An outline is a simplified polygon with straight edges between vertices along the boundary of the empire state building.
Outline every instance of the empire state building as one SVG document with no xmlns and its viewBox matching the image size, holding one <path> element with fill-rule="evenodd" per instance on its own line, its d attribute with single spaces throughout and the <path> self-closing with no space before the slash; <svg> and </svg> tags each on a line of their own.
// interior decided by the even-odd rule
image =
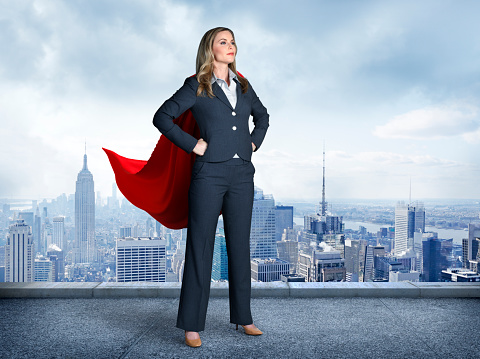
<svg viewBox="0 0 480 359">
<path fill-rule="evenodd" d="M 96 254 L 95 223 L 95 206 L 94 185 L 93 176 L 87 167 L 87 156 L 85 152 L 84 159 L 83 168 L 78 174 L 76 183 L 75 200 L 75 236 L 74 259 L 74 263 L 91 263 L 97 261 Z"/>
</svg>

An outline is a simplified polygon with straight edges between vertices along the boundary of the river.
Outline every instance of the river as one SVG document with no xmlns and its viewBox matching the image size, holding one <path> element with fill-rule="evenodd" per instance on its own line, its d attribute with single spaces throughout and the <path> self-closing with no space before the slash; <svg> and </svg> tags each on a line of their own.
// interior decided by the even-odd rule
<svg viewBox="0 0 480 359">
<path fill-rule="evenodd" d="M 437 232 L 440 239 L 448 239 L 453 238 L 453 243 L 461 245 L 462 243 L 462 239 L 468 237 L 468 231 L 463 230 L 447 229 L 443 229 L 432 227 L 427 226 L 424 231 L 431 232 Z M 368 232 L 375 233 L 381 228 L 389 227 L 385 224 L 368 223 L 364 222 L 350 221 L 344 221 L 345 225 L 345 229 L 358 230 L 361 225 L 366 228 Z M 303 225 L 304 221 L 302 217 L 294 217 L 294 222 L 297 224 Z"/>
</svg>

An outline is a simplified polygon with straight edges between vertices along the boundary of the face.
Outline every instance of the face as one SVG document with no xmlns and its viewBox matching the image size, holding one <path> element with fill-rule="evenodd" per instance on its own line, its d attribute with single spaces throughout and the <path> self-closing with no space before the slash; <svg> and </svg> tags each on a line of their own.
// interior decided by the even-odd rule
<svg viewBox="0 0 480 359">
<path fill-rule="evenodd" d="M 212 48 L 212 51 L 214 55 L 214 64 L 225 64 L 227 65 L 231 63 L 235 60 L 236 51 L 236 47 L 235 42 L 232 35 L 229 31 L 220 31 L 215 37 Z"/>
</svg>

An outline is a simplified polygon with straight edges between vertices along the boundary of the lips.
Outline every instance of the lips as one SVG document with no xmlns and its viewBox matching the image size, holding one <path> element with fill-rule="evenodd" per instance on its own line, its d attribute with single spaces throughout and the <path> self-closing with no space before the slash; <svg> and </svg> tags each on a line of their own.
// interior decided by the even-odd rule
<svg viewBox="0 0 480 359">
<path fill-rule="evenodd" d="M 229 53 L 226 55 L 233 55 L 235 53 Z"/>
</svg>

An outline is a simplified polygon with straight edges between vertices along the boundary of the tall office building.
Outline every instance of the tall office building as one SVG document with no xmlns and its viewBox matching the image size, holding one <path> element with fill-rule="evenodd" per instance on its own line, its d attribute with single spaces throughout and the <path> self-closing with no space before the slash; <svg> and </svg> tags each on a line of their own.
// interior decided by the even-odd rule
<svg viewBox="0 0 480 359">
<path fill-rule="evenodd" d="M 161 224 L 160 222 L 156 221 L 155 222 L 155 228 L 156 236 L 160 237 L 161 238 L 165 238 L 165 233 L 166 227 Z M 167 247 L 169 250 L 168 246 L 168 242 L 167 245 Z"/>
<path fill-rule="evenodd" d="M 131 282 L 135 281 L 158 282 L 166 282 L 166 241 L 158 238 L 135 238 L 131 237 L 129 238 L 119 238 L 116 242 L 116 264 L 117 282 Z"/>
<path fill-rule="evenodd" d="M 478 267 L 477 263 L 480 261 L 480 224 L 474 224 L 470 223 L 468 229 L 468 238 L 464 238 L 462 241 L 462 267 L 468 269 L 473 269 L 472 267 Z"/>
<path fill-rule="evenodd" d="M 369 245 L 365 247 L 365 260 L 363 280 L 365 282 L 381 280 L 385 280 L 388 275 L 386 276 L 381 264 L 379 258 L 385 257 L 385 248 L 382 246 L 371 246 Z"/>
<path fill-rule="evenodd" d="M 283 206 L 277 205 L 275 209 L 275 217 L 276 237 L 276 241 L 280 241 L 282 239 L 282 235 L 285 229 L 293 228 L 293 206 Z"/>
<path fill-rule="evenodd" d="M 61 216 L 58 216 L 53 218 L 53 230 L 52 243 L 49 243 L 55 245 L 59 248 L 63 250 L 65 249 L 65 236 L 64 221 L 65 217 Z"/>
<path fill-rule="evenodd" d="M 212 272 L 212 280 L 217 281 L 228 280 L 228 259 L 226 247 L 226 242 L 225 237 L 223 233 L 217 233 L 215 237 L 214 251 L 213 255 Z"/>
<path fill-rule="evenodd" d="M 254 201 L 252 213 L 250 240 L 250 254 L 251 258 L 273 258 L 277 257 L 277 249 L 275 233 L 275 202 L 272 195 L 264 195 L 262 190 L 255 186 L 254 195 Z"/>
<path fill-rule="evenodd" d="M 317 215 L 310 215 L 304 216 L 304 228 L 307 233 L 315 234 L 316 240 L 317 242 L 321 242 L 325 234 L 342 234 L 344 226 L 343 223 L 343 217 L 327 215 L 323 216 Z"/>
<path fill-rule="evenodd" d="M 119 238 L 123 238 L 132 237 L 132 227 L 128 226 L 121 226 L 119 229 Z"/>
<path fill-rule="evenodd" d="M 96 206 L 97 208 L 101 208 L 102 206 L 102 199 L 101 192 L 99 191 L 97 191 L 96 196 Z"/>
<path fill-rule="evenodd" d="M 95 219 L 95 197 L 93 176 L 87 167 L 87 156 L 85 153 L 84 158 L 83 167 L 77 176 L 75 198 L 75 236 L 74 263 L 90 263 L 96 261 Z"/>
<path fill-rule="evenodd" d="M 395 209 L 395 231 L 394 250 L 395 256 L 399 257 L 405 254 L 410 248 L 413 249 L 414 245 L 414 233 L 419 232 L 423 233 L 425 230 L 425 212 L 423 203 L 419 202 L 407 205 L 403 202 L 398 202 Z"/>
<path fill-rule="evenodd" d="M 30 226 L 25 223 L 23 219 L 21 219 L 16 221 L 16 223 L 9 226 L 9 235 L 7 239 L 7 243 L 5 249 L 5 263 L 6 261 L 5 278 L 6 282 L 34 282 L 34 260 L 35 256 L 33 236 L 32 235 Z"/>
<path fill-rule="evenodd" d="M 415 233 L 414 234 L 414 249 L 415 261 L 414 265 L 412 269 L 421 272 L 423 267 L 423 238 L 429 238 L 427 237 L 437 235 L 432 232 L 424 233 L 417 232 Z"/>
<path fill-rule="evenodd" d="M 6 203 L 4 203 L 2 207 L 2 211 L 3 213 L 7 218 L 10 217 L 11 212 L 10 208 L 10 204 Z"/>
<path fill-rule="evenodd" d="M 46 253 L 45 252 L 49 245 L 52 244 L 53 238 L 53 225 L 49 218 L 45 216 L 44 224 L 43 222 L 41 233 L 42 251 L 42 255 Z"/>
<path fill-rule="evenodd" d="M 119 202 L 117 198 L 117 187 L 115 181 L 112 185 L 112 195 L 111 197 L 107 197 L 107 205 L 109 209 L 118 209 L 119 207 Z"/>
<path fill-rule="evenodd" d="M 18 213 L 18 219 L 23 219 L 25 224 L 31 227 L 32 231 L 32 235 L 33 237 L 34 218 L 34 213 L 29 211 L 23 211 Z"/>
<path fill-rule="evenodd" d="M 52 263 L 54 267 L 54 275 L 51 281 L 58 282 L 63 280 L 65 276 L 65 251 L 53 244 L 47 248 L 47 258 L 49 258 Z"/>
<path fill-rule="evenodd" d="M 278 258 L 287 261 L 290 265 L 290 273 L 296 273 L 296 271 L 298 260 L 298 242 L 293 240 L 282 240 L 277 242 Z"/>
<path fill-rule="evenodd" d="M 34 240 L 36 252 L 38 252 L 42 253 L 43 249 L 41 245 L 42 241 L 42 233 L 41 229 L 42 227 L 42 223 L 39 208 L 37 205 L 34 220 L 34 225 L 32 229 L 32 232 Z"/>
<path fill-rule="evenodd" d="M 428 238 L 422 242 L 423 246 L 423 265 L 422 282 L 436 282 L 440 281 L 442 268 L 441 267 L 440 257 L 441 247 L 441 242 L 436 238 Z"/>
<path fill-rule="evenodd" d="M 5 282 L 5 246 L 0 246 L 0 282 Z"/>
<path fill-rule="evenodd" d="M 351 282 L 359 282 L 360 277 L 360 241 L 351 239 L 345 239 L 344 254 L 346 274 L 346 281 Z"/>
<path fill-rule="evenodd" d="M 183 268 L 185 259 L 185 255 L 186 245 L 183 241 L 177 241 L 176 244 L 176 249 L 172 257 L 172 269 L 173 271 L 176 275 L 178 282 L 181 282 L 183 278 Z"/>
</svg>

